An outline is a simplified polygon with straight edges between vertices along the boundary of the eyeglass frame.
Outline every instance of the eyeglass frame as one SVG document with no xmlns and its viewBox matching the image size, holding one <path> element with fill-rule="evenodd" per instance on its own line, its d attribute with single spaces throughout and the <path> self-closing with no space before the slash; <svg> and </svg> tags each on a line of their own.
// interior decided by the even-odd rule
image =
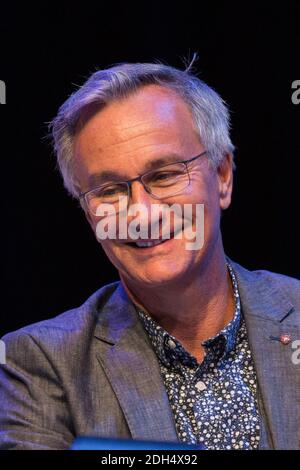
<svg viewBox="0 0 300 470">
<path fill-rule="evenodd" d="M 79 194 L 78 199 L 83 199 L 87 209 L 89 210 L 88 201 L 87 203 L 86 197 L 88 194 L 96 190 L 110 186 L 114 184 L 127 184 L 127 193 L 131 198 L 132 192 L 131 187 L 133 182 L 137 181 L 141 183 L 145 191 L 149 194 L 155 199 L 163 199 L 163 197 L 159 197 L 152 194 L 145 185 L 143 179 L 147 174 L 155 172 L 172 165 L 179 164 L 185 164 L 186 168 L 186 172 L 189 178 L 189 170 L 188 165 L 192 163 L 192 162 L 208 153 L 208 151 L 206 150 L 201 153 L 187 160 L 177 161 L 164 165 L 156 169 L 150 170 L 141 175 L 126 181 L 120 181 L 108 183 L 104 183 L 104 184 L 91 189 Z M 165 197 L 171 197 L 179 193 L 180 191 L 177 192 Z M 190 177 L 189 181 L 186 187 L 188 187 L 190 183 Z"/>
</svg>

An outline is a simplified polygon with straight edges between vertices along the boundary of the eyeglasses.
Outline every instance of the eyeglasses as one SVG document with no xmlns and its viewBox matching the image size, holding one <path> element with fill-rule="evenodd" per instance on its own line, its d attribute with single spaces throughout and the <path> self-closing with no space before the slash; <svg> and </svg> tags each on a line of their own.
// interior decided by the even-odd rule
<svg viewBox="0 0 300 470">
<path fill-rule="evenodd" d="M 142 175 L 130 180 L 113 183 L 108 183 L 80 194 L 79 199 L 84 201 L 85 206 L 92 215 L 97 215 L 97 210 L 100 204 L 114 204 L 117 213 L 120 198 L 127 197 L 129 202 L 132 192 L 131 187 L 133 182 L 138 181 L 142 184 L 146 192 L 156 199 L 162 199 L 173 196 L 182 192 L 190 183 L 189 165 L 196 160 L 205 155 L 208 151 L 205 151 L 200 154 L 188 160 L 167 164 L 154 170 L 150 170 Z"/>
</svg>

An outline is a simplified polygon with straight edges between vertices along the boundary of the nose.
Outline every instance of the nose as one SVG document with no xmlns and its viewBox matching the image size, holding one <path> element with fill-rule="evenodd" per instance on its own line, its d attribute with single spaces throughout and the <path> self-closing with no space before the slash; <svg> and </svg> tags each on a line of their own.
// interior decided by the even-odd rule
<svg viewBox="0 0 300 470">
<path fill-rule="evenodd" d="M 127 221 L 129 223 L 138 217 L 140 222 L 141 226 L 148 227 L 148 231 L 151 223 L 151 204 L 159 202 L 150 195 L 146 190 L 143 185 L 140 181 L 134 181 L 131 185 L 129 204 L 128 211 L 132 208 L 132 212 L 130 216 L 129 213 Z M 140 207 L 132 207 L 136 204 L 140 204 Z"/>
<path fill-rule="evenodd" d="M 159 202 L 154 198 L 153 198 L 149 192 L 147 192 L 143 185 L 140 181 L 135 181 L 131 184 L 130 193 L 130 197 L 129 204 L 135 204 L 137 203 L 142 204 L 148 209 L 150 209 L 153 202 Z"/>
</svg>

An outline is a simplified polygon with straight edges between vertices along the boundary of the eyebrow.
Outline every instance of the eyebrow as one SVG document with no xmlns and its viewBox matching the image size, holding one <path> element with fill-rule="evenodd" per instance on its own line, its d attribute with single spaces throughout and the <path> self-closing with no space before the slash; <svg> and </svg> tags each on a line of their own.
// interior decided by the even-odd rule
<svg viewBox="0 0 300 470">
<path fill-rule="evenodd" d="M 122 181 L 129 179 L 123 175 L 116 171 L 104 170 L 103 171 L 94 173 L 88 177 L 88 181 L 89 187 L 94 187 L 95 185 L 104 184 L 107 182 Z M 169 163 L 174 163 L 179 161 L 183 161 L 185 159 L 181 155 L 174 154 L 163 157 L 157 159 L 148 161 L 145 165 L 144 170 L 141 174 L 143 174 L 148 171 L 158 168 Z"/>
</svg>

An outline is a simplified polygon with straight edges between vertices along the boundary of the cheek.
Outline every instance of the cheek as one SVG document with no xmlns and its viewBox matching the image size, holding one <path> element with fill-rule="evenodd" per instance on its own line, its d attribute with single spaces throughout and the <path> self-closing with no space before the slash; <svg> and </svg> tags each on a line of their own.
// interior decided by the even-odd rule
<svg viewBox="0 0 300 470">
<path fill-rule="evenodd" d="M 205 219 L 211 224 L 214 220 L 218 221 L 220 212 L 220 207 L 218 189 L 215 181 L 210 181 L 210 184 L 198 184 L 196 188 L 189 192 L 182 203 L 187 203 L 193 205 L 193 213 L 197 213 L 196 212 L 195 208 L 197 204 L 204 204 L 204 209 Z"/>
<path fill-rule="evenodd" d="M 194 192 L 190 194 L 188 203 L 189 202 L 195 205 L 198 204 L 204 204 L 204 219 L 199 223 L 204 223 L 204 243 L 209 244 L 213 242 L 217 237 L 219 231 L 220 223 L 220 210 L 218 190 L 216 182 L 210 179 L 209 184 L 199 184 L 198 189 L 198 194 Z M 198 230 L 200 229 L 199 224 L 197 227 L 196 216 L 196 210 L 197 209 L 193 210 L 194 218 L 194 228 Z"/>
<path fill-rule="evenodd" d="M 103 250 L 110 261 L 117 269 L 121 268 L 123 264 L 122 261 L 122 257 L 121 248 L 113 244 L 113 242 L 112 242 L 108 240 L 99 242 Z"/>
</svg>

